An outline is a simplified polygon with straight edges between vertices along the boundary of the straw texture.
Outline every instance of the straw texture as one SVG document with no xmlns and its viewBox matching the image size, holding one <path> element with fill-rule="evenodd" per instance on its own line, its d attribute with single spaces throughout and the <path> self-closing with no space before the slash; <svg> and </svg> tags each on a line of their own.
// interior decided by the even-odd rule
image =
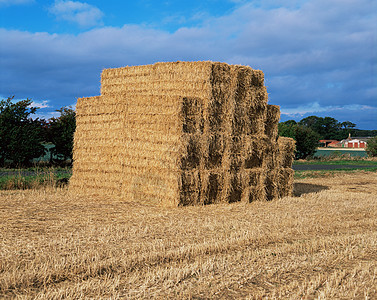
<svg viewBox="0 0 377 300">
<path fill-rule="evenodd" d="M 268 96 L 264 83 L 263 72 L 243 66 L 209 62 L 176 62 L 103 70 L 101 80 L 101 96 L 77 99 L 77 127 L 74 139 L 74 164 L 70 187 L 73 191 L 88 194 L 117 195 L 129 200 L 163 206 L 198 205 L 225 202 L 270 200 L 290 194 L 292 189 L 292 161 L 294 146 L 290 141 L 277 139 L 277 126 L 280 116 L 279 106 L 267 105 Z"/>
</svg>

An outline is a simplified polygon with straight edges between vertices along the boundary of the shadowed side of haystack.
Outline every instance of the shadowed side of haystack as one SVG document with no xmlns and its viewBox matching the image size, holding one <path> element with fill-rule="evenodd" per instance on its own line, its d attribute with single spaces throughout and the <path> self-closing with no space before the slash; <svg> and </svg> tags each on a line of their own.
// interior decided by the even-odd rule
<svg viewBox="0 0 377 300">
<path fill-rule="evenodd" d="M 279 106 L 267 105 L 268 97 L 262 72 L 248 67 L 208 62 L 178 62 L 104 70 L 102 74 L 101 96 L 79 99 L 77 106 L 77 127 L 75 135 L 73 175 L 69 186 L 72 190 L 85 193 L 118 195 L 133 201 L 169 206 L 186 205 L 198 205 L 223 202 L 270 200 L 291 194 L 293 173 L 291 169 L 294 145 L 290 139 L 277 139 L 277 126 L 280 116 Z"/>
</svg>

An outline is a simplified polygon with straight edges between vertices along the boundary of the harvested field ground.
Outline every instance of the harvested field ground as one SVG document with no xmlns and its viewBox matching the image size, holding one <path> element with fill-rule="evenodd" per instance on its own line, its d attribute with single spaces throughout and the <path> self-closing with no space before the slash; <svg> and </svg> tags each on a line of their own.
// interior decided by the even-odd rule
<svg viewBox="0 0 377 300">
<path fill-rule="evenodd" d="M 22 299 L 101 298 L 190 298 L 197 299 L 236 298 L 257 299 L 261 298 L 322 299 L 377 299 L 377 172 L 359 171 L 348 174 L 333 175 L 328 177 L 295 180 L 295 196 L 268 203 L 256 202 L 249 204 L 240 203 L 168 209 L 144 206 L 112 198 L 81 198 L 68 194 L 67 189 L 53 189 L 0 191 L 0 296 L 12 298 L 18 296 Z"/>
</svg>

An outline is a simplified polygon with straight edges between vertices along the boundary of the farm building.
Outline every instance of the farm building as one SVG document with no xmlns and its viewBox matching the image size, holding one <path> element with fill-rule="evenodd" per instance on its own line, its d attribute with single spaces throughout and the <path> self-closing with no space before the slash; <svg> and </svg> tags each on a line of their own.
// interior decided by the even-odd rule
<svg viewBox="0 0 377 300">
<path fill-rule="evenodd" d="M 366 148 L 368 139 L 370 139 L 370 137 L 351 137 L 351 135 L 348 135 L 350 136 L 346 139 L 341 141 L 340 144 L 341 147 L 350 148 Z"/>
<path fill-rule="evenodd" d="M 76 108 L 77 124 L 74 140 L 74 161 L 70 189 L 78 193 L 119 196 L 134 201 L 165 206 L 196 205 L 224 202 L 271 200 L 291 194 L 293 186 L 293 171 L 291 167 L 293 162 L 294 140 L 287 138 L 278 138 L 277 127 L 280 117 L 279 107 L 267 103 L 268 99 L 263 72 L 249 67 L 209 62 L 176 62 L 103 70 L 101 78 L 101 96 L 78 99 Z"/>
<path fill-rule="evenodd" d="M 319 142 L 321 145 L 321 147 L 326 147 L 324 148 L 331 147 L 339 147 L 339 141 L 335 140 L 319 140 Z"/>
</svg>

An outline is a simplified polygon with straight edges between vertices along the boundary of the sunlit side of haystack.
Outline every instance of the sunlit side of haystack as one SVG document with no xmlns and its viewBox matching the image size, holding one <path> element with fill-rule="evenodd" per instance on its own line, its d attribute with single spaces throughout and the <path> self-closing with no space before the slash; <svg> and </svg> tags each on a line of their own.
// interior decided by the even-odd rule
<svg viewBox="0 0 377 300">
<path fill-rule="evenodd" d="M 101 96 L 79 99 L 77 105 L 77 127 L 75 135 L 73 175 L 70 182 L 70 189 L 84 194 L 117 195 L 129 200 L 167 206 L 196 205 L 225 202 L 270 200 L 292 194 L 293 174 L 292 166 L 294 146 L 294 140 L 278 138 L 277 127 L 280 117 L 279 107 L 267 104 L 268 97 L 264 82 L 263 71 L 254 70 L 249 67 L 208 62 L 177 62 L 103 70 L 101 82 Z"/>
</svg>

